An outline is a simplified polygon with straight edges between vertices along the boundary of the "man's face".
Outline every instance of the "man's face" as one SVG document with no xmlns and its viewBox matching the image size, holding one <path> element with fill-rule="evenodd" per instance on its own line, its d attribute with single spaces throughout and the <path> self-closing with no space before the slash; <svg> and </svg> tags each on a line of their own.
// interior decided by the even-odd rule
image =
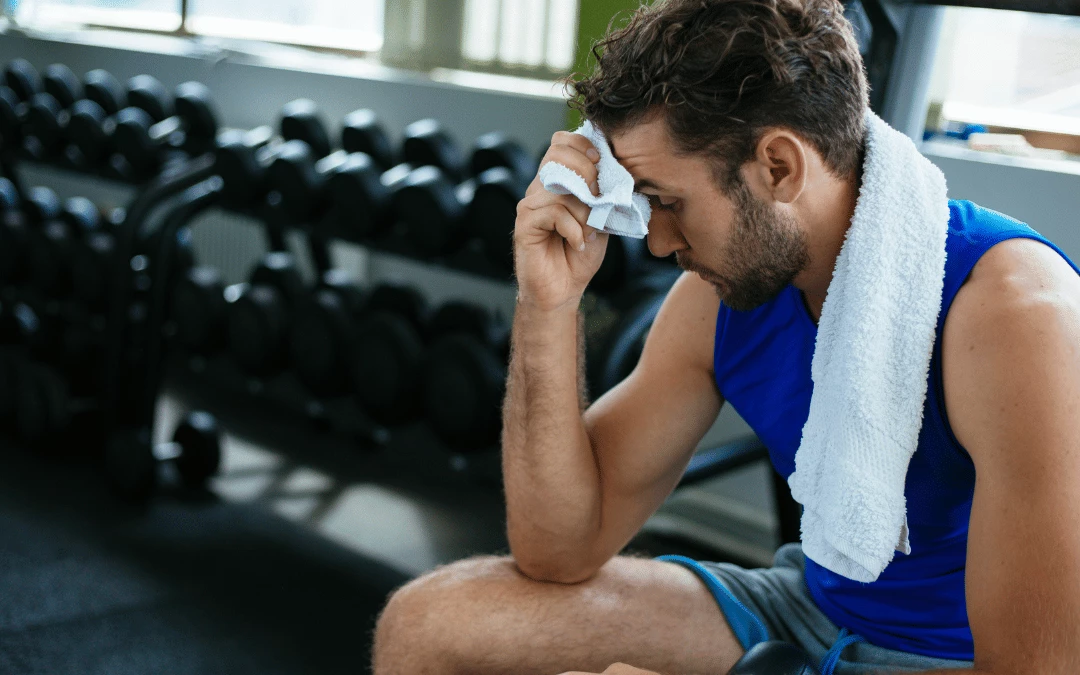
<svg viewBox="0 0 1080 675">
<path fill-rule="evenodd" d="M 772 300 L 810 263 L 806 236 L 793 216 L 774 203 L 760 199 L 743 180 L 725 194 L 709 161 L 705 157 L 677 155 L 663 120 L 657 118 L 634 126 L 610 138 L 615 155 L 634 177 L 637 191 L 649 196 L 653 210 L 648 239 L 650 251 L 661 258 L 675 252 L 679 266 L 712 284 L 721 300 L 733 310 L 747 311 Z"/>
</svg>

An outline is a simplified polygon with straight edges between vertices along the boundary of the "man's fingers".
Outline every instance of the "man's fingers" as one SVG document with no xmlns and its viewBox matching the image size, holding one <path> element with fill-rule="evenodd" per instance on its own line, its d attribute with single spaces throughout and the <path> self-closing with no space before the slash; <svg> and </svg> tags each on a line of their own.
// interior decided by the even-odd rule
<svg viewBox="0 0 1080 675">
<path fill-rule="evenodd" d="M 590 150 L 594 153 L 597 161 L 599 159 L 599 155 L 591 142 L 584 136 L 580 134 L 564 131 L 558 131 L 552 136 L 551 143 L 552 146 L 563 145 L 573 148 L 583 154 L 588 155 Z"/>
<path fill-rule="evenodd" d="M 586 223 L 592 209 L 572 195 L 556 195 L 545 190 L 541 191 L 528 196 L 519 204 L 519 213 L 543 209 L 552 205 L 559 205 L 565 208 L 579 223 Z"/>
<path fill-rule="evenodd" d="M 594 195 L 598 194 L 597 184 L 598 170 L 595 162 L 579 151 L 564 145 L 559 146 L 552 146 L 545 155 L 542 165 L 552 161 L 567 167 L 582 177 L 589 186 Z"/>
<path fill-rule="evenodd" d="M 584 227 L 568 212 L 564 209 L 558 209 L 554 215 L 554 221 L 555 231 L 565 239 L 572 249 L 580 252 L 585 250 L 586 245 Z"/>
</svg>

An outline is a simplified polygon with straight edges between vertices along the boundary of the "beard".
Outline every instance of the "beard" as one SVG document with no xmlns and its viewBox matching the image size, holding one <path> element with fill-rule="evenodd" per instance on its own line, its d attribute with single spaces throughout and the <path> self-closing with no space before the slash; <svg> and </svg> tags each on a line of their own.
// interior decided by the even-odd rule
<svg viewBox="0 0 1080 675">
<path fill-rule="evenodd" d="M 710 268 L 681 254 L 677 255 L 680 267 L 712 283 L 722 302 L 735 311 L 750 311 L 776 298 L 809 263 L 809 252 L 805 234 L 800 230 L 794 217 L 770 206 L 755 197 L 746 185 L 740 181 L 731 190 L 736 214 L 731 237 L 721 252 L 726 265 L 724 270 Z"/>
</svg>

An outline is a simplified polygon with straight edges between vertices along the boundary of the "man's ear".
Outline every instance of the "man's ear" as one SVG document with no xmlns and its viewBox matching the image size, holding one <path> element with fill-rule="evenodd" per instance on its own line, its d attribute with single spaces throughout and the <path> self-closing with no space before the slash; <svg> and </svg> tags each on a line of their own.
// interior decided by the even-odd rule
<svg viewBox="0 0 1080 675">
<path fill-rule="evenodd" d="M 775 201 L 789 204 L 795 202 L 802 193 L 806 184 L 808 167 L 805 143 L 791 132 L 783 129 L 774 129 L 766 132 L 758 143 L 755 154 L 754 172 L 760 188 L 772 196 Z"/>
</svg>

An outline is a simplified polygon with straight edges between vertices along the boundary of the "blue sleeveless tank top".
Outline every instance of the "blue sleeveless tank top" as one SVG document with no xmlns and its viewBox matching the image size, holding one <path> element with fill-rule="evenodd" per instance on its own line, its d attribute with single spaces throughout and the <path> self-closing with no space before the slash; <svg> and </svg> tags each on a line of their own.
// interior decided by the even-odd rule
<svg viewBox="0 0 1080 675">
<path fill-rule="evenodd" d="M 1023 223 L 965 201 L 950 201 L 951 216 L 946 246 L 947 256 L 942 306 L 931 365 L 921 434 L 907 473 L 905 492 L 912 554 L 898 553 L 876 582 L 863 584 L 832 573 L 807 558 L 805 576 L 808 589 L 821 610 L 835 623 L 882 647 L 939 658 L 969 660 L 975 658 L 966 609 L 964 578 L 968 527 L 975 482 L 975 465 L 952 433 L 945 411 L 942 381 L 940 336 L 953 299 L 981 256 L 994 245 L 1011 238 L 1030 238 L 1047 244 L 1078 269 L 1057 247 Z M 811 366 L 817 330 L 799 290 L 790 285 L 776 299 L 750 312 L 738 312 L 721 305 L 717 323 L 714 364 L 719 391 L 764 442 L 776 471 L 786 478 L 794 471 L 794 459 L 809 412 L 812 391 Z"/>
</svg>

